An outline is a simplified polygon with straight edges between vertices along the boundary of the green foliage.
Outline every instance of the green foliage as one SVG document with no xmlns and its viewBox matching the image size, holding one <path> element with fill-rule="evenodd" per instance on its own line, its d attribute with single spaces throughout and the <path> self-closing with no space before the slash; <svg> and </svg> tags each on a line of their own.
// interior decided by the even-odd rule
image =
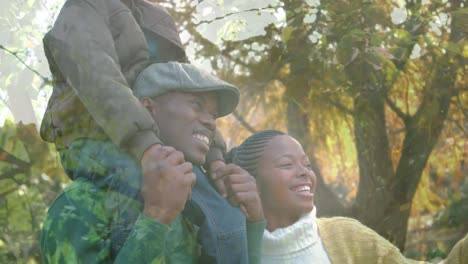
<svg viewBox="0 0 468 264">
<path fill-rule="evenodd" d="M 446 257 L 447 256 L 447 252 L 439 248 L 432 248 L 427 252 L 426 257 L 428 259 L 442 259 Z"/>
<path fill-rule="evenodd" d="M 447 208 L 436 215 L 434 223 L 434 226 L 439 228 L 444 227 L 463 227 L 468 230 L 468 181 L 465 180 L 465 182 L 460 190 L 460 191 L 450 188 L 448 190 L 447 201 L 448 199 L 448 204 Z"/>
<path fill-rule="evenodd" d="M 28 125 L 16 124 L 8 121 L 0 129 L 0 233 L 0 263 L 36 263 L 40 262 L 38 242 L 42 223 L 48 206 L 67 181 L 63 171 L 59 166 L 55 150 L 40 138 L 34 125 Z"/>
</svg>

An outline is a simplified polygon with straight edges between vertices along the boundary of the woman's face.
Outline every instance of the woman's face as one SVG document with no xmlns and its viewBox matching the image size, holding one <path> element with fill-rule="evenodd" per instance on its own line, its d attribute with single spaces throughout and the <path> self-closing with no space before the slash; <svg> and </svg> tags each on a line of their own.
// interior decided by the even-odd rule
<svg viewBox="0 0 468 264">
<path fill-rule="evenodd" d="M 301 145 L 297 140 L 287 135 L 282 135 L 273 137 L 268 143 L 265 148 L 263 154 L 259 161 L 257 169 L 257 184 L 259 189 L 263 207 L 266 217 L 282 216 L 288 218 L 297 219 L 306 213 L 310 212 L 313 208 L 313 198 L 316 185 L 316 176 L 310 167 L 310 162 Z"/>
</svg>

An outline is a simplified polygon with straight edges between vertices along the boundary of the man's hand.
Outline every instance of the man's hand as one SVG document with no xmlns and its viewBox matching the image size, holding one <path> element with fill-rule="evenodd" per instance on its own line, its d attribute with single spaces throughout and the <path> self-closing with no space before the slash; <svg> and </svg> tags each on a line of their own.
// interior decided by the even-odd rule
<svg viewBox="0 0 468 264">
<path fill-rule="evenodd" d="M 187 200 L 190 199 L 191 191 L 195 183 L 196 177 L 192 170 L 192 164 L 185 161 L 183 153 L 171 147 L 165 146 L 154 145 L 144 152 L 141 162 L 142 172 L 143 176 L 142 181 L 142 194 L 144 201 L 144 206 L 143 213 L 152 218 L 163 223 L 168 224 L 172 222 L 183 209 Z"/>
<path fill-rule="evenodd" d="M 216 169 L 216 177 L 215 182 L 221 179 L 223 180 L 227 195 L 227 199 L 235 206 L 239 206 L 245 215 L 247 220 L 250 222 L 255 222 L 264 220 L 264 216 L 260 198 L 259 195 L 256 184 L 256 180 L 247 172 L 235 164 L 229 164 Z"/>
</svg>

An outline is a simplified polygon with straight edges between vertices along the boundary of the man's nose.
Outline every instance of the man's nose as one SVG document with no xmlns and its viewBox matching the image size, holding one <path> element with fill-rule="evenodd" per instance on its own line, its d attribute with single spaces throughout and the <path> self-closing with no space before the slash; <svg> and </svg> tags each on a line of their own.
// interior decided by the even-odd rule
<svg viewBox="0 0 468 264">
<path fill-rule="evenodd" d="M 203 113 L 202 116 L 201 121 L 203 125 L 212 131 L 214 131 L 216 128 L 216 117 L 213 115 L 209 113 Z"/>
</svg>

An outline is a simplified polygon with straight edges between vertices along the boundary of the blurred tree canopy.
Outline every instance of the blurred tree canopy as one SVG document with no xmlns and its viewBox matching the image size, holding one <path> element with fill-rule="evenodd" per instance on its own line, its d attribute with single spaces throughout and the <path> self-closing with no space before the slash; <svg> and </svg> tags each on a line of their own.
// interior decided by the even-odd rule
<svg viewBox="0 0 468 264">
<path fill-rule="evenodd" d="M 218 122 L 229 145 L 233 146 L 254 131 L 269 128 L 282 130 L 296 137 L 305 147 L 318 177 L 316 201 L 321 216 L 343 215 L 354 217 L 404 249 L 408 227 L 417 234 L 426 234 L 426 229 L 454 229 L 456 234 L 439 243 L 409 248 L 405 254 L 419 258 L 444 257 L 455 241 L 468 232 L 467 131 L 468 97 L 466 60 L 468 56 L 467 33 L 468 10 L 460 0 L 410 1 L 397 0 L 391 1 L 270 0 L 252 1 L 239 0 L 155 1 L 165 6 L 175 18 L 192 62 L 239 86 L 242 94 L 241 103 L 234 115 Z M 0 221 L 3 235 L 0 235 L 0 263 L 39 261 L 38 243 L 40 225 L 48 205 L 67 181 L 53 147 L 41 141 L 33 125 L 22 125 L 6 122 L 0 130 Z M 42 51 L 41 38 L 50 26 L 64 0 L 10 0 L 2 2 L 0 25 L 0 98 L 4 103 L 0 108 L 1 115 L 16 122 L 38 123 L 50 92 L 50 76 Z"/>
</svg>

